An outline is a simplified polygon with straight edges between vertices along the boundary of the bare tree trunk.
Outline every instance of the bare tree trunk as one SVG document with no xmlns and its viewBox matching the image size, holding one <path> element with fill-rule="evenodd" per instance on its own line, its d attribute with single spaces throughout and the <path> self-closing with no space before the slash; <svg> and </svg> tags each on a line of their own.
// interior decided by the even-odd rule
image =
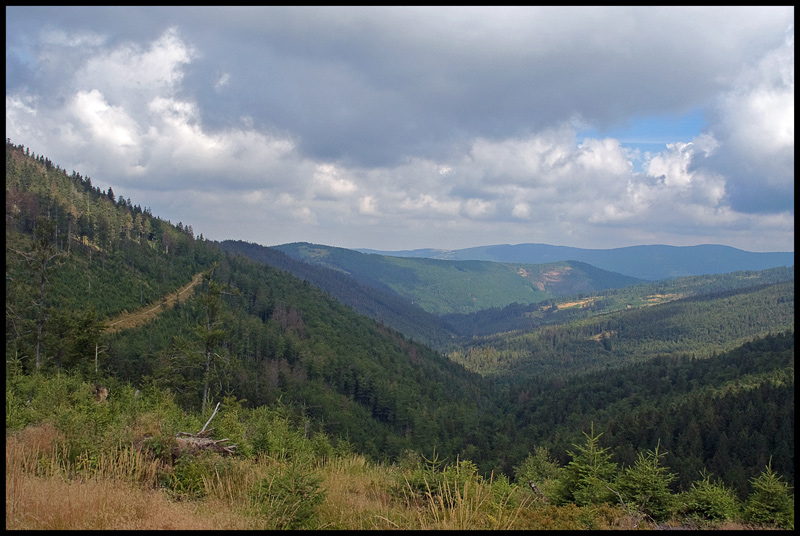
<svg viewBox="0 0 800 536">
<path fill-rule="evenodd" d="M 39 369 L 41 365 L 41 350 L 43 334 L 43 328 L 46 317 L 44 308 L 45 286 L 47 282 L 46 273 L 46 267 L 47 260 L 42 259 L 40 277 L 40 292 L 38 305 L 39 309 L 39 314 L 37 320 L 36 359 L 36 368 Z"/>
</svg>

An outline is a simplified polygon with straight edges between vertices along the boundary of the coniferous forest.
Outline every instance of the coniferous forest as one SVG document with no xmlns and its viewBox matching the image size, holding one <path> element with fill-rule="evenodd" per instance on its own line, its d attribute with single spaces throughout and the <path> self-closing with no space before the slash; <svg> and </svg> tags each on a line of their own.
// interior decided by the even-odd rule
<svg viewBox="0 0 800 536">
<path fill-rule="evenodd" d="M 377 265 L 360 265 L 361 279 L 334 267 L 314 264 L 256 244 L 211 241 L 195 235 L 191 222 L 173 224 L 121 193 L 6 140 L 6 528 L 291 528 L 371 529 L 410 528 L 578 529 L 794 527 L 794 267 L 643 282 L 572 264 L 573 273 L 587 274 L 572 295 L 562 288 L 521 303 L 491 303 L 478 310 L 440 305 L 464 300 L 408 298 L 423 265 L 429 280 L 462 289 L 458 265 L 407 262 L 382 265 L 403 274 L 402 291 L 376 276 Z M 509 270 L 472 262 L 469 269 L 497 270 L 499 286 Z M 487 286 L 485 296 L 502 295 Z"/>
</svg>

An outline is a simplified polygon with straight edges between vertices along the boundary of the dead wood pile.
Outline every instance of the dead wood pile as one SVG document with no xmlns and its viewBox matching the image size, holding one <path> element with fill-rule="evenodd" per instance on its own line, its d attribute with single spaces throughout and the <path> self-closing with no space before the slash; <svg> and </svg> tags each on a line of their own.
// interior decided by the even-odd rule
<svg viewBox="0 0 800 536">
<path fill-rule="evenodd" d="M 211 451 L 223 454 L 234 454 L 236 444 L 222 444 L 231 440 L 227 438 L 216 440 L 209 437 L 214 428 L 205 430 L 218 411 L 220 404 L 218 403 L 213 413 L 199 433 L 195 434 L 184 432 L 178 432 L 176 438 L 177 454 L 187 451 L 193 454 L 197 454 L 201 451 Z"/>
</svg>

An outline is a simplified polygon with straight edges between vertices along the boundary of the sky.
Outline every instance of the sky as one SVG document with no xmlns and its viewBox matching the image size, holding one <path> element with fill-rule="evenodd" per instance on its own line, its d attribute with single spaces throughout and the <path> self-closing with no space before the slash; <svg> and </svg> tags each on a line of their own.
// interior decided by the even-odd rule
<svg viewBox="0 0 800 536">
<path fill-rule="evenodd" d="M 243 240 L 268 246 L 301 241 L 342 247 L 393 250 L 425 248 L 454 249 L 497 244 L 538 243 L 600 249 L 646 244 L 723 244 L 750 251 L 794 251 L 794 7 L 6 7 L 6 137 L 124 197 L 175 224 L 181 222 L 209 240 Z"/>
</svg>

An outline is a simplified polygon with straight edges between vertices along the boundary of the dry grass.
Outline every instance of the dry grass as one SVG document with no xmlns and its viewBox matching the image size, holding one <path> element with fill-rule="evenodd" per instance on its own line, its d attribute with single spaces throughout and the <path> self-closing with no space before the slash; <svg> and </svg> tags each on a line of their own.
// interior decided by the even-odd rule
<svg viewBox="0 0 800 536">
<path fill-rule="evenodd" d="M 415 524 L 415 517 L 410 515 L 402 498 L 395 497 L 389 492 L 396 484 L 391 470 L 386 467 L 373 464 L 358 454 L 347 457 L 335 459 L 320 469 L 324 479 L 322 486 L 326 491 L 326 499 L 318 509 L 319 522 L 326 528 L 363 530 L 374 529 L 419 528 L 409 526 Z"/>
<path fill-rule="evenodd" d="M 154 490 L 146 490 L 128 483 L 104 479 L 91 479 L 84 481 L 65 481 L 57 476 L 39 477 L 8 471 L 6 478 L 6 529 L 66 529 L 70 530 L 125 529 L 149 530 L 154 529 L 239 529 L 256 528 L 243 517 L 230 515 L 229 505 L 215 501 L 205 501 L 193 503 L 179 503 L 170 501 L 165 493 Z"/>
<path fill-rule="evenodd" d="M 27 428 L 19 433 L 6 438 L 6 529 L 140 529 L 242 529 L 263 528 L 258 519 L 238 514 L 226 501 L 213 497 L 203 501 L 187 502 L 174 502 L 166 492 L 155 488 L 156 462 L 145 458 L 141 453 L 127 449 L 120 449 L 84 465 L 81 460 L 74 466 L 65 463 L 59 454 L 64 438 L 49 424 Z"/>
<path fill-rule="evenodd" d="M 139 530 L 164 529 L 270 529 L 281 525 L 276 513 L 283 504 L 272 505 L 276 498 L 266 496 L 255 504 L 250 499 L 250 490 L 272 473 L 279 462 L 269 458 L 247 459 L 229 458 L 224 471 L 204 480 L 205 494 L 202 499 L 180 501 L 157 485 L 159 463 L 134 449 L 118 448 L 92 459 L 82 455 L 74 465 L 63 460 L 64 437 L 51 425 L 37 425 L 6 437 L 6 529 L 58 529 L 79 530 L 116 529 Z M 322 476 L 325 499 L 316 512 L 317 528 L 350 530 L 397 529 L 446 529 L 584 528 L 577 509 L 535 508 L 523 500 L 521 506 L 498 505 L 492 498 L 491 481 L 467 481 L 461 488 L 446 487 L 431 491 L 421 497 L 412 493 L 406 482 L 398 482 L 399 470 L 395 467 L 371 463 L 358 454 L 334 459 L 315 470 Z"/>
<path fill-rule="evenodd" d="M 65 437 L 48 423 L 27 428 L 6 438 L 6 529 L 57 529 L 80 530 L 117 529 L 137 530 L 168 529 L 264 530 L 284 526 L 292 503 L 258 485 L 271 481 L 282 462 L 263 456 L 256 459 L 230 458 L 203 481 L 205 494 L 201 499 L 185 500 L 158 486 L 160 462 L 132 448 L 117 448 L 93 458 L 81 455 L 73 465 L 63 459 Z M 325 500 L 316 508 L 315 528 L 347 530 L 402 529 L 407 530 L 522 529 L 530 530 L 633 529 L 654 528 L 614 506 L 578 507 L 572 504 L 558 507 L 535 501 L 529 496 L 519 497 L 520 489 L 512 492 L 517 501 L 500 501 L 492 496 L 492 480 L 471 479 L 457 486 L 445 485 L 422 494 L 414 493 L 399 468 L 370 462 L 359 454 L 329 460 L 312 470 L 322 477 Z M 713 528 L 742 530 L 752 528 L 738 523 Z M 264 497 L 251 497 L 254 489 L 263 489 Z"/>
</svg>

